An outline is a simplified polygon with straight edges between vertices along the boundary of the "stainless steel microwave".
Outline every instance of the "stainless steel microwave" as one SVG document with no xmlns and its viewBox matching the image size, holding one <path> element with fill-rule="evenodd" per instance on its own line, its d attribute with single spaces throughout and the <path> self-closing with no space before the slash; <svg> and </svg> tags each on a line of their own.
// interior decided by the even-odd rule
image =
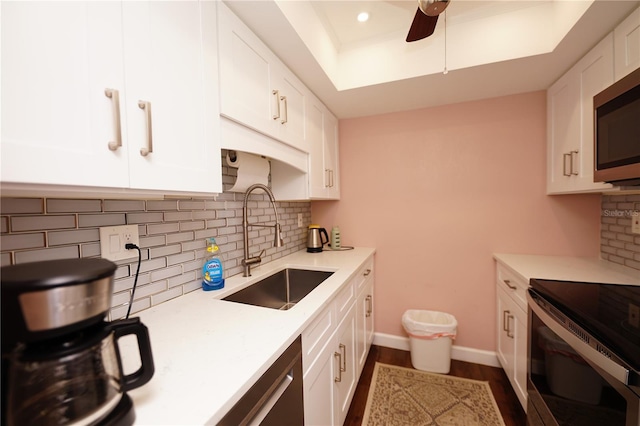
<svg viewBox="0 0 640 426">
<path fill-rule="evenodd" d="M 639 68 L 594 96 L 594 138 L 595 142 L 594 153 L 595 163 L 594 182 L 608 182 L 618 186 L 640 185 L 640 68 Z"/>
</svg>

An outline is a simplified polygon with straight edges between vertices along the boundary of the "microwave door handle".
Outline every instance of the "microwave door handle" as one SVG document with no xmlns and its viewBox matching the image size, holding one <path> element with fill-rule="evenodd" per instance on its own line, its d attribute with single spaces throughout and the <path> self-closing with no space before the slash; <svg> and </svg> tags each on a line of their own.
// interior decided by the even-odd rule
<svg viewBox="0 0 640 426">
<path fill-rule="evenodd" d="M 617 380 L 625 385 L 629 385 L 629 379 L 630 371 L 626 368 L 606 357 L 580 339 L 561 325 L 541 308 L 528 292 L 527 295 L 528 307 L 539 317 L 541 321 L 569 345 L 591 365 L 604 371 Z"/>
</svg>

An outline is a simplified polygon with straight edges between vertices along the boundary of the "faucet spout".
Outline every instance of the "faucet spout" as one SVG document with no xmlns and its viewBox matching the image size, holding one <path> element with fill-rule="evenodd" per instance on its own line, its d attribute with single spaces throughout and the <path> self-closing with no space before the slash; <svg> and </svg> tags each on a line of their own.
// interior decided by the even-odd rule
<svg viewBox="0 0 640 426">
<path fill-rule="evenodd" d="M 251 276 L 251 265 L 260 263 L 265 250 L 262 250 L 257 256 L 251 257 L 249 253 L 248 230 L 249 226 L 268 227 L 273 227 L 275 232 L 274 241 L 274 247 L 282 247 L 284 244 L 282 237 L 282 232 L 274 197 L 272 191 L 266 186 L 262 184 L 254 184 L 249 187 L 245 194 L 243 205 L 243 230 L 244 252 L 244 257 L 242 263 L 244 269 L 243 276 L 247 277 Z M 249 225 L 248 220 L 248 210 L 247 206 L 249 194 L 257 189 L 262 189 L 268 196 L 274 212 L 275 218 L 275 225 L 257 224 L 253 224 Z"/>
</svg>

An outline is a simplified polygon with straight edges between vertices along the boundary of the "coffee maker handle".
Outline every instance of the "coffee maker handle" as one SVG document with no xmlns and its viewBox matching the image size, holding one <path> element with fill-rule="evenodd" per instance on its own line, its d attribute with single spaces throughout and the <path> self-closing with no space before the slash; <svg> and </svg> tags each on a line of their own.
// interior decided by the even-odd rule
<svg viewBox="0 0 640 426">
<path fill-rule="evenodd" d="M 321 242 L 322 246 L 323 246 L 329 242 L 329 237 L 327 232 L 325 228 L 321 228 L 319 229 Z M 322 236 L 323 234 L 325 238 L 323 240 Z"/>
<path fill-rule="evenodd" d="M 117 341 L 120 337 L 132 334 L 136 336 L 137 341 L 140 354 L 141 364 L 140 368 L 136 371 L 127 375 L 123 375 L 121 382 L 122 391 L 127 391 L 141 386 L 147 383 L 153 376 L 155 369 L 151 349 L 150 340 L 147 327 L 141 323 L 140 318 L 129 318 L 109 323 L 112 325 L 116 342 L 115 346 L 118 362 L 121 363 L 120 351 Z"/>
</svg>

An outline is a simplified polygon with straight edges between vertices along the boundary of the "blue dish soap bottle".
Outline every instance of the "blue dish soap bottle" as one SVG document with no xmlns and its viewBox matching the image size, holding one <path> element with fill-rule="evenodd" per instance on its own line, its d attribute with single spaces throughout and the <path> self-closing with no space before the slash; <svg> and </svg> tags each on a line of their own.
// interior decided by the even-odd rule
<svg viewBox="0 0 640 426">
<path fill-rule="evenodd" d="M 204 291 L 223 289 L 225 282 L 222 261 L 220 257 L 220 249 L 216 242 L 215 238 L 212 237 L 207 239 L 207 251 L 209 255 L 203 266 L 202 273 L 202 287 Z"/>
</svg>

